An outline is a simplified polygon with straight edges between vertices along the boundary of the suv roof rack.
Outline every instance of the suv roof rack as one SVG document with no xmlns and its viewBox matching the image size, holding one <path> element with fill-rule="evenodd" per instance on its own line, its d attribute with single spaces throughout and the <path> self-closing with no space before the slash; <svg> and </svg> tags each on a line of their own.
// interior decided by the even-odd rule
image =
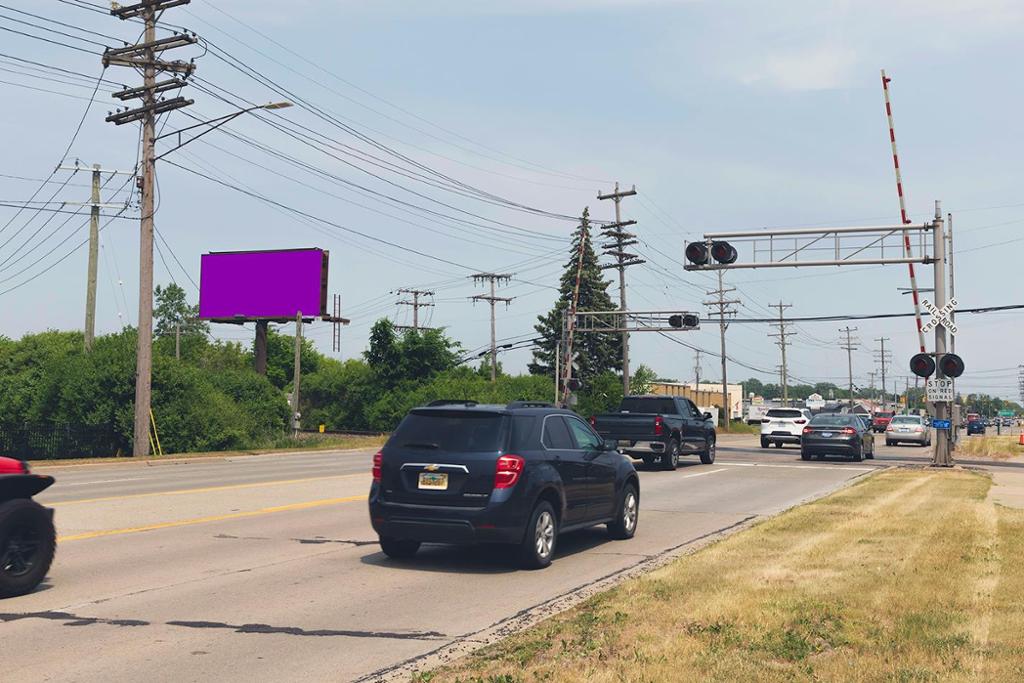
<svg viewBox="0 0 1024 683">
<path fill-rule="evenodd" d="M 526 408 L 552 408 L 555 406 L 551 403 L 540 401 L 517 400 L 508 403 L 506 407 L 507 409 Z"/>
<path fill-rule="evenodd" d="M 468 407 L 476 406 L 479 402 L 472 400 L 439 399 L 427 403 L 427 407 L 436 407 L 454 405 L 462 405 Z"/>
</svg>

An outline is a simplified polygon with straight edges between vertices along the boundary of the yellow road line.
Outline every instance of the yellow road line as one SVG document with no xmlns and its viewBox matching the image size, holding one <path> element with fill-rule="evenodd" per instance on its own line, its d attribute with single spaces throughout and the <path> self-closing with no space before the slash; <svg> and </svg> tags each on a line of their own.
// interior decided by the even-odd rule
<svg viewBox="0 0 1024 683">
<path fill-rule="evenodd" d="M 163 496 L 170 496 L 252 488 L 320 481 L 360 477 L 368 479 L 365 473 L 344 475 L 335 475 L 284 480 L 227 485 L 176 490 L 122 495 L 45 503 L 50 507 L 54 507 L 70 505 Z"/>
<path fill-rule="evenodd" d="M 252 517 L 280 512 L 294 511 L 367 499 L 365 495 L 325 499 L 264 508 L 257 510 L 233 513 L 159 523 L 136 527 L 95 531 L 59 537 L 57 542 L 64 543 L 71 541 L 84 540 L 102 537 L 128 534 L 214 522 Z"/>
</svg>

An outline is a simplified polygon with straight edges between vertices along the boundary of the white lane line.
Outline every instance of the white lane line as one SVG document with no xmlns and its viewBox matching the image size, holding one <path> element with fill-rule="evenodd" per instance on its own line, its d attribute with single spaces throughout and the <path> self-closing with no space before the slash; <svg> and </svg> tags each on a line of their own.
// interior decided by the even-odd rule
<svg viewBox="0 0 1024 683">
<path fill-rule="evenodd" d="M 684 475 L 677 478 L 689 478 L 707 475 L 712 474 L 718 472 L 726 471 L 724 468 L 722 469 L 717 469 L 709 471 L 705 471 L 691 474 Z"/>
<path fill-rule="evenodd" d="M 144 477 L 137 477 L 133 478 L 126 478 L 102 480 L 83 482 L 62 483 L 60 488 L 75 486 L 81 486 L 98 484 L 126 482 L 147 479 Z"/>
<path fill-rule="evenodd" d="M 779 468 L 808 469 L 835 469 L 851 471 L 872 471 L 879 468 L 871 467 L 858 467 L 838 465 L 790 465 L 759 463 L 721 462 L 720 465 L 739 467 L 756 467 Z"/>
</svg>

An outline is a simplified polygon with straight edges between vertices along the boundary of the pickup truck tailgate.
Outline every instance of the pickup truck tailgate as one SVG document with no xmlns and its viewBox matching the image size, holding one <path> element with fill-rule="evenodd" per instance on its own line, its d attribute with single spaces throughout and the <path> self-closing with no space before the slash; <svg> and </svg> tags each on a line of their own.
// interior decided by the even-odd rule
<svg viewBox="0 0 1024 683">
<path fill-rule="evenodd" d="M 658 415 L 651 413 L 620 413 L 618 414 L 608 414 L 595 416 L 594 428 L 603 437 L 621 440 L 649 440 L 655 436 L 655 419 Z"/>
</svg>

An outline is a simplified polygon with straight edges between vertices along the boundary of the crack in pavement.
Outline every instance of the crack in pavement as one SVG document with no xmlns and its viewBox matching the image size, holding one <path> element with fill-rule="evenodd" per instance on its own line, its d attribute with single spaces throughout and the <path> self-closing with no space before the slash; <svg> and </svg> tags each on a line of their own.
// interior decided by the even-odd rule
<svg viewBox="0 0 1024 683">
<path fill-rule="evenodd" d="M 222 622 L 202 621 L 176 621 L 167 621 L 166 625 L 198 629 L 216 629 L 231 630 L 237 633 L 252 634 L 284 634 L 288 635 L 322 637 L 336 636 L 366 638 L 378 638 L 407 640 L 440 640 L 448 638 L 445 634 L 435 631 L 419 632 L 415 631 L 405 632 L 372 631 L 360 630 L 313 629 L 309 630 L 298 627 L 282 627 L 256 623 L 236 625 Z"/>
<path fill-rule="evenodd" d="M 6 623 L 28 619 L 39 619 L 65 622 L 63 626 L 82 626 L 98 624 L 112 625 L 122 627 L 134 627 L 151 625 L 151 622 L 131 619 L 111 619 L 96 617 L 82 617 L 69 612 L 51 611 L 42 612 L 12 613 L 0 613 L 0 622 Z"/>
<path fill-rule="evenodd" d="M 311 539 L 297 538 L 290 539 L 298 542 L 301 544 L 326 544 L 330 543 L 343 544 L 359 547 L 372 545 L 376 545 L 379 541 L 373 540 L 369 541 L 365 541 L 341 539 L 331 539 L 320 537 L 316 537 Z"/>
<path fill-rule="evenodd" d="M 228 630 L 242 634 L 279 634 L 309 637 L 343 637 L 433 641 L 449 639 L 448 635 L 435 631 L 379 631 L 340 629 L 307 629 L 291 626 L 275 626 L 257 623 L 239 624 L 231 624 L 223 622 L 175 620 L 166 622 L 162 625 L 196 629 L 215 629 Z M 121 627 L 130 627 L 153 626 L 153 622 L 134 619 L 123 619 L 96 617 L 84 617 L 70 612 L 54 611 L 19 613 L 0 613 L 0 624 L 30 619 L 37 619 L 63 622 L 63 626 L 111 625 Z"/>
</svg>

